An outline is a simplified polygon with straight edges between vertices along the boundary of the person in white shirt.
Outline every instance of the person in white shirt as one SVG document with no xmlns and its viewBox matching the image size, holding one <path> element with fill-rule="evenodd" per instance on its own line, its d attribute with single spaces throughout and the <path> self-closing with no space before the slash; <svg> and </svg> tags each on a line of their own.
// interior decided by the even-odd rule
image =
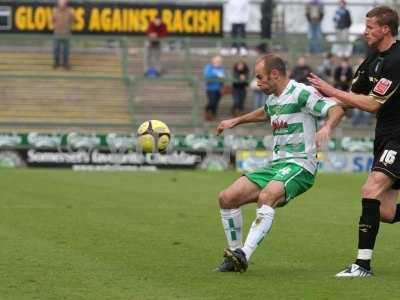
<svg viewBox="0 0 400 300">
<path fill-rule="evenodd" d="M 231 25 L 231 36 L 233 40 L 231 51 L 232 56 L 238 53 L 241 55 L 247 55 L 248 52 L 245 40 L 246 38 L 246 25 L 249 19 L 250 8 L 250 4 L 249 0 L 228 0 L 227 5 L 225 10 L 228 20 Z"/>
</svg>

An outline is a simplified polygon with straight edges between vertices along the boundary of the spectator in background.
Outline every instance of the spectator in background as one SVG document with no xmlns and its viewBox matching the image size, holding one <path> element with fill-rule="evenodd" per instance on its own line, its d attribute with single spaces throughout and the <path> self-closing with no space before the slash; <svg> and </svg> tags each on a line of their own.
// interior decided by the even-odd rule
<svg viewBox="0 0 400 300">
<path fill-rule="evenodd" d="M 205 109 L 205 119 L 208 121 L 212 121 L 216 119 L 218 107 L 221 97 L 221 91 L 224 85 L 224 80 L 226 76 L 225 71 L 222 65 L 222 57 L 218 55 L 212 58 L 212 62 L 208 64 L 204 67 L 203 74 L 206 84 L 206 90 L 207 98 L 208 102 Z"/>
<path fill-rule="evenodd" d="M 253 104 L 253 110 L 255 110 L 259 108 L 264 107 L 268 96 L 258 87 L 256 78 L 252 78 L 254 79 L 250 82 L 250 89 L 252 90 Z M 258 57 L 259 56 L 263 56 L 267 54 L 268 52 L 268 45 L 265 43 L 260 43 L 262 44 L 257 45 L 256 49 Z"/>
<path fill-rule="evenodd" d="M 242 60 L 234 64 L 233 69 L 233 77 L 232 90 L 233 104 L 231 112 L 232 116 L 236 117 L 242 115 L 244 111 L 244 104 L 246 97 L 247 88 L 249 80 L 249 69 L 246 63 Z"/>
<path fill-rule="evenodd" d="M 231 51 L 231 55 L 235 55 L 239 52 L 241 56 L 242 55 L 247 55 L 248 51 L 245 41 L 246 35 L 246 25 L 249 19 L 250 7 L 249 0 L 228 0 L 226 11 L 228 19 L 231 25 L 231 36 L 233 40 Z"/>
<path fill-rule="evenodd" d="M 300 83 L 309 84 L 309 83 L 308 79 L 309 75 L 312 71 L 311 67 L 307 64 L 306 58 L 304 56 L 300 56 L 298 59 L 297 64 L 292 70 L 291 75 L 290 77 L 296 81 Z"/>
<path fill-rule="evenodd" d="M 334 66 L 333 75 L 333 81 L 332 85 L 337 88 L 344 91 L 349 91 L 351 84 L 353 73 L 352 67 L 349 64 L 347 59 L 346 58 L 342 58 L 339 63 L 335 68 Z M 355 109 L 350 109 L 345 111 L 346 113 L 346 117 L 347 117 L 353 120 L 354 114 Z"/>
<path fill-rule="evenodd" d="M 324 16 L 324 8 L 322 2 L 319 0 L 311 0 L 306 6 L 306 17 L 308 22 L 309 28 L 308 36 L 309 42 L 309 49 L 310 53 L 320 53 L 324 51 L 324 39 L 321 26 L 321 23 Z"/>
<path fill-rule="evenodd" d="M 349 62 L 347 58 L 342 58 L 340 64 L 335 68 L 334 73 L 334 87 L 341 90 L 345 91 L 349 91 L 352 83 L 353 75 L 353 69 Z M 352 125 L 367 124 L 371 124 L 372 120 L 370 113 L 354 108 L 349 111 L 351 119 Z"/>
<path fill-rule="evenodd" d="M 254 78 L 250 83 L 250 89 L 252 90 L 253 94 L 253 110 L 255 110 L 259 108 L 264 107 L 266 102 L 267 97 L 263 91 L 258 87 L 256 78 Z"/>
<path fill-rule="evenodd" d="M 53 10 L 54 43 L 53 54 L 54 58 L 53 67 L 55 69 L 61 66 L 68 70 L 70 69 L 69 59 L 70 49 L 70 39 L 71 31 L 74 21 L 74 16 L 72 10 L 68 5 L 67 0 L 57 0 L 57 6 Z M 62 53 L 62 61 L 60 65 L 61 51 Z"/>
<path fill-rule="evenodd" d="M 349 11 L 346 7 L 346 3 L 345 0 L 340 0 L 338 9 L 336 11 L 333 19 L 335 24 L 336 34 L 336 43 L 333 44 L 332 51 L 334 53 L 339 57 L 350 57 L 352 50 L 352 46 L 349 40 L 349 29 L 352 23 L 351 15 Z"/>
<path fill-rule="evenodd" d="M 349 91 L 351 84 L 353 76 L 353 72 L 352 67 L 349 63 L 347 58 L 342 58 L 341 63 L 335 68 L 334 73 L 334 87 L 341 90 L 345 91 Z"/>
<path fill-rule="evenodd" d="M 162 22 L 160 15 L 151 20 L 149 23 L 146 33 L 148 39 L 145 43 L 145 57 L 144 61 L 145 77 L 159 77 L 161 74 L 161 39 L 168 35 L 166 24 Z"/>
<path fill-rule="evenodd" d="M 272 26 L 273 14 L 275 6 L 274 0 L 264 0 L 261 4 L 261 37 L 264 39 L 271 39 L 272 33 Z"/>
<path fill-rule="evenodd" d="M 317 71 L 318 76 L 319 76 L 330 83 L 333 84 L 333 77 L 336 60 L 335 56 L 332 53 L 328 52 L 324 55 L 324 58 L 322 64 L 318 66 Z"/>
<path fill-rule="evenodd" d="M 373 116 L 371 113 L 357 109 L 358 108 L 353 108 L 351 111 L 351 121 L 354 126 L 362 124 L 368 125 L 372 125 Z"/>
</svg>

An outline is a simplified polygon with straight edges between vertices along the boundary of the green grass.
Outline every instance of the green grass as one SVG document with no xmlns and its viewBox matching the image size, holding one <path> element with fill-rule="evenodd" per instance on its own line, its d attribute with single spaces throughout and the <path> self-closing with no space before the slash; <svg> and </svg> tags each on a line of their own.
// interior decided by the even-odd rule
<svg viewBox="0 0 400 300">
<path fill-rule="evenodd" d="M 335 279 L 333 275 L 352 261 L 356 252 L 357 223 L 360 212 L 360 188 L 366 175 L 338 175 L 320 174 L 314 188 L 277 212 L 272 231 L 255 253 L 248 271 L 243 274 L 220 274 L 211 271 L 220 263 L 225 242 L 216 199 L 218 191 L 230 184 L 240 174 L 232 172 L 215 173 L 180 171 L 121 173 L 80 173 L 68 171 L 26 170 L 1 170 L 0 227 L 0 300 L 51 299 L 113 300 L 180 299 L 392 299 L 398 294 L 400 267 L 398 236 L 399 226 L 382 224 L 374 259 L 375 277 L 368 279 Z M 255 205 L 249 205 L 244 210 L 246 233 L 255 213 Z"/>
</svg>

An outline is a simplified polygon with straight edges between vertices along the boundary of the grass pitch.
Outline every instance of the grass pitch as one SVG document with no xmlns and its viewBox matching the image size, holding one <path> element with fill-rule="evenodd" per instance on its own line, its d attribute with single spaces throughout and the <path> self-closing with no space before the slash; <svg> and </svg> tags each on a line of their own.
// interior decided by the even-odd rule
<svg viewBox="0 0 400 300">
<path fill-rule="evenodd" d="M 365 279 L 337 279 L 332 276 L 352 261 L 356 252 L 357 223 L 360 212 L 360 188 L 366 175 L 346 175 L 320 174 L 313 188 L 277 212 L 272 230 L 253 256 L 248 272 L 241 274 L 219 274 L 211 271 L 221 262 L 225 239 L 220 222 L 216 194 L 240 175 L 234 172 L 213 173 L 184 171 L 175 171 L 124 173 L 79 173 L 70 171 L 40 170 L 0 170 L 0 300 L 51 299 L 114 300 L 183 299 L 394 299 L 398 293 L 400 269 L 399 248 L 399 225 L 382 224 L 374 257 L 375 278 Z M 255 215 L 255 205 L 249 205 L 244 209 L 245 233 Z"/>
</svg>

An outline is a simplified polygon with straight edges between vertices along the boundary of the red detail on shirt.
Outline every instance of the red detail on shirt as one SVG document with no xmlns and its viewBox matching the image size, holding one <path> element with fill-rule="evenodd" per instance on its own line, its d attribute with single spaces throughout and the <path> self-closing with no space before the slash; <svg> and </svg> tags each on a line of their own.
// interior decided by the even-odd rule
<svg viewBox="0 0 400 300">
<path fill-rule="evenodd" d="M 272 122 L 272 128 L 274 131 L 282 128 L 288 128 L 288 123 L 284 121 L 280 120 L 276 120 Z"/>
<path fill-rule="evenodd" d="M 389 80 L 385 78 L 381 78 L 375 86 L 373 90 L 373 92 L 374 92 L 381 95 L 385 95 L 388 90 L 392 84 L 392 81 Z"/>
</svg>

